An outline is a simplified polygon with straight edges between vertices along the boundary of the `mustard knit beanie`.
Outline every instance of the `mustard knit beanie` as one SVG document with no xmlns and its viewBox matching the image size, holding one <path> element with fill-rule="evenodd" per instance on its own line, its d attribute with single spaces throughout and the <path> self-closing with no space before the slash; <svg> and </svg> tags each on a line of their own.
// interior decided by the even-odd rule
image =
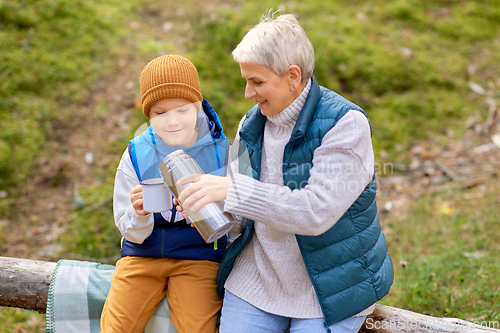
<svg viewBox="0 0 500 333">
<path fill-rule="evenodd" d="M 150 109 L 153 104 L 161 100 L 171 98 L 180 98 L 188 100 L 192 102 L 199 102 L 203 100 L 197 71 L 194 65 L 187 59 L 178 55 L 165 55 L 156 58 L 146 65 L 141 74 L 140 84 L 142 108 L 145 115 L 149 119 Z"/>
</svg>

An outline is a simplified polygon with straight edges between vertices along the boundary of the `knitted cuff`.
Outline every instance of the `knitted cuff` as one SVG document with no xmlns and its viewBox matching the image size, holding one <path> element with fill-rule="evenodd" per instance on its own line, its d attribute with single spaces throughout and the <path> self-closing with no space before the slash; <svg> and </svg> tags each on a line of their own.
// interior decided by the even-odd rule
<svg viewBox="0 0 500 333">
<path fill-rule="evenodd" d="M 236 215 L 242 216 L 254 220 L 262 221 L 266 215 L 263 212 L 263 208 L 266 203 L 266 197 L 271 190 L 272 185 L 260 182 L 248 176 L 240 174 L 234 174 L 232 182 L 225 201 L 224 210 Z"/>
</svg>

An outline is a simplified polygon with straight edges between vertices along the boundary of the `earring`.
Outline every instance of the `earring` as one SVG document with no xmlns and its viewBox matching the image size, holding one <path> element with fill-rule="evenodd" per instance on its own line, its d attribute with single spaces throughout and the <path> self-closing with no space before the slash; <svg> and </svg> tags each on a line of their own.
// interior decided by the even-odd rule
<svg viewBox="0 0 500 333">
<path fill-rule="evenodd" d="M 292 91 L 295 91 L 295 87 L 292 87 Z"/>
</svg>

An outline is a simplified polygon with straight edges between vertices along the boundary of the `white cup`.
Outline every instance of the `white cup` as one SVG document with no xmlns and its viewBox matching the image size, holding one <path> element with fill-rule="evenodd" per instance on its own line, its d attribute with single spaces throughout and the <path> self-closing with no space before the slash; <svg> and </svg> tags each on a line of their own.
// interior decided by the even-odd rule
<svg viewBox="0 0 500 333">
<path fill-rule="evenodd" d="M 144 180 L 140 183 L 142 185 L 143 197 L 143 207 L 146 212 L 157 213 L 168 211 L 172 209 L 172 195 L 170 191 L 163 181 L 161 177 L 159 178 L 155 178 Z"/>
</svg>

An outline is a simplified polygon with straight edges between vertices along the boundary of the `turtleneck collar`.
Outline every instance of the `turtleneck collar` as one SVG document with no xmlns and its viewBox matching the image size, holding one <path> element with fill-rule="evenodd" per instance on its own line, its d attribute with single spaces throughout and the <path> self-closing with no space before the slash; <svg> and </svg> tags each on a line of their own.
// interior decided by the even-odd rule
<svg viewBox="0 0 500 333">
<path fill-rule="evenodd" d="M 311 87 L 311 79 L 309 79 L 308 82 L 301 93 L 289 106 L 279 113 L 266 118 L 275 125 L 279 127 L 284 127 L 291 130 L 294 127 L 298 117 L 304 105 Z"/>
</svg>

